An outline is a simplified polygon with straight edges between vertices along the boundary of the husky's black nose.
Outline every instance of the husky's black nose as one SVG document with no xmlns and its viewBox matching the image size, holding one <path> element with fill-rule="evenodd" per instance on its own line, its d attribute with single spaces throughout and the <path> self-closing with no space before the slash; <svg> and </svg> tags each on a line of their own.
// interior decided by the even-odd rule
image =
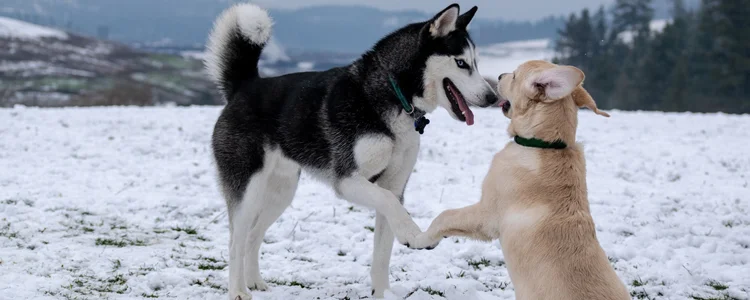
<svg viewBox="0 0 750 300">
<path fill-rule="evenodd" d="M 498 96 L 494 93 L 486 93 L 484 97 L 484 105 L 481 107 L 487 107 L 495 105 L 499 100 Z"/>
</svg>

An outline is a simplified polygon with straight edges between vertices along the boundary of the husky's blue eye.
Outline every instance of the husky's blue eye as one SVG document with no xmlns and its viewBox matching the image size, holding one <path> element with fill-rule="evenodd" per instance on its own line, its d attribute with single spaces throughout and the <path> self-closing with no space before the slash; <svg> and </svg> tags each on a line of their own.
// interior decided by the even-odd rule
<svg viewBox="0 0 750 300">
<path fill-rule="evenodd" d="M 455 61 L 458 67 L 464 69 L 469 69 L 469 65 L 467 64 L 465 60 L 461 59 L 455 59 Z"/>
</svg>

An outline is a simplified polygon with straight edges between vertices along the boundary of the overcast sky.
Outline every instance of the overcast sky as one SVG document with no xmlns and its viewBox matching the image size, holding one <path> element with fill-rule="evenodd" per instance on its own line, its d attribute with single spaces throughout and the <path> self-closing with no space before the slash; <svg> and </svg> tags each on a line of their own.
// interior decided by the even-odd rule
<svg viewBox="0 0 750 300">
<path fill-rule="evenodd" d="M 602 4 L 611 5 L 615 0 L 467 0 L 463 1 L 421 0 L 256 0 L 256 2 L 270 8 L 296 8 L 304 6 L 327 4 L 355 4 L 366 5 L 391 10 L 415 9 L 427 12 L 436 12 L 454 2 L 460 3 L 463 11 L 474 5 L 480 7 L 477 16 L 483 18 L 500 18 L 508 20 L 533 20 L 552 15 L 566 15 L 570 13 L 579 11 L 585 7 L 596 9 Z"/>
</svg>

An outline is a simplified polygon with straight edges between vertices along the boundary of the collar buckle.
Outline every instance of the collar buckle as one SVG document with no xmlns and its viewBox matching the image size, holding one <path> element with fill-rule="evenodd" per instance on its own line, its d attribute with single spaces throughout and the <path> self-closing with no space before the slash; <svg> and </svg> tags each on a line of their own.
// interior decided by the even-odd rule
<svg viewBox="0 0 750 300">
<path fill-rule="evenodd" d="M 415 131 L 417 131 L 421 134 L 423 134 L 425 128 L 431 121 L 425 117 L 425 112 L 409 104 L 409 103 L 403 94 L 397 83 L 393 77 L 389 75 L 388 78 L 391 85 L 401 103 L 403 108 L 406 113 L 414 118 L 414 123 Z"/>
</svg>

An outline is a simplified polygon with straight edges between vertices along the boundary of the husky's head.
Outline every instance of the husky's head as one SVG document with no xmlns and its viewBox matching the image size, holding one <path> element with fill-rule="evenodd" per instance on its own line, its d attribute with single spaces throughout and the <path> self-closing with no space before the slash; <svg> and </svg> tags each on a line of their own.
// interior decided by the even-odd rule
<svg viewBox="0 0 750 300">
<path fill-rule="evenodd" d="M 469 125 L 473 125 L 473 114 L 468 105 L 486 107 L 494 104 L 499 100 L 494 91 L 479 72 L 477 67 L 475 46 L 468 33 L 467 28 L 477 10 L 476 6 L 460 16 L 458 4 L 452 4 L 424 24 L 420 34 L 420 47 L 426 57 L 425 69 L 423 73 L 424 87 L 423 97 L 413 97 L 415 106 L 426 111 L 431 111 L 440 106 L 447 110 L 452 117 Z"/>
</svg>

